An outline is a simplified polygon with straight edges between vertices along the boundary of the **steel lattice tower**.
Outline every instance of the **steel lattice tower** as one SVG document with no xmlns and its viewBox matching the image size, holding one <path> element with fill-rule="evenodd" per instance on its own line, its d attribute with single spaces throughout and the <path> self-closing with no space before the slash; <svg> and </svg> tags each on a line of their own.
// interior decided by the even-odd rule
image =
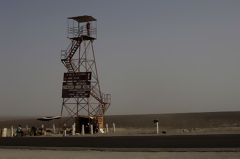
<svg viewBox="0 0 240 159">
<path fill-rule="evenodd" d="M 74 118 L 79 116 L 96 117 L 103 117 L 106 111 L 110 105 L 111 99 L 111 95 L 102 93 L 101 90 L 99 81 L 97 68 L 94 49 L 93 45 L 97 35 L 97 21 L 94 17 L 90 16 L 80 16 L 76 17 L 68 17 L 68 38 L 70 39 L 70 43 L 66 50 L 61 50 L 61 62 L 63 63 L 67 70 L 64 74 L 62 94 L 62 103 L 61 114 L 62 116 L 66 115 Z"/>
</svg>

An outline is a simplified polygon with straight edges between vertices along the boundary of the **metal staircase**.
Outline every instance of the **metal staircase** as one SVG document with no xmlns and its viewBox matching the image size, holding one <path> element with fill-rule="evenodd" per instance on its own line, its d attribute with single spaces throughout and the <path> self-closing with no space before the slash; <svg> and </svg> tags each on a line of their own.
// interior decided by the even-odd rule
<svg viewBox="0 0 240 159">
<path fill-rule="evenodd" d="M 111 103 L 111 95 L 109 94 L 105 94 L 101 92 L 101 95 L 103 96 L 98 95 L 100 94 L 94 93 L 96 92 L 92 90 L 90 93 L 90 95 L 94 98 L 100 103 L 101 103 L 102 107 L 102 108 L 104 111 L 105 112 L 107 110 Z"/>
<path fill-rule="evenodd" d="M 75 72 L 74 64 L 72 62 L 72 58 L 77 50 L 80 46 L 82 41 L 80 37 L 79 39 L 81 40 L 72 40 L 72 44 L 71 47 L 70 47 L 66 50 L 64 50 L 65 54 L 61 57 L 62 64 L 63 63 L 69 72 Z"/>
</svg>

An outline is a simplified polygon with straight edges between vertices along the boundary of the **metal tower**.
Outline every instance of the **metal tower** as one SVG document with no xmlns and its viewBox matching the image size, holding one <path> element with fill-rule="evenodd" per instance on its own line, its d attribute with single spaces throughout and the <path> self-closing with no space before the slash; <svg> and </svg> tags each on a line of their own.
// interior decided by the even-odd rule
<svg viewBox="0 0 240 159">
<path fill-rule="evenodd" d="M 61 50 L 61 61 L 66 68 L 67 72 L 64 73 L 62 89 L 62 103 L 61 114 L 62 116 L 66 115 L 74 118 L 79 116 L 96 117 L 103 117 L 111 102 L 111 95 L 102 93 L 101 90 L 99 81 L 94 49 L 93 43 L 96 39 L 97 35 L 97 21 L 93 16 L 86 16 L 70 17 L 68 19 L 68 38 L 70 39 L 70 43 L 66 50 Z"/>
</svg>

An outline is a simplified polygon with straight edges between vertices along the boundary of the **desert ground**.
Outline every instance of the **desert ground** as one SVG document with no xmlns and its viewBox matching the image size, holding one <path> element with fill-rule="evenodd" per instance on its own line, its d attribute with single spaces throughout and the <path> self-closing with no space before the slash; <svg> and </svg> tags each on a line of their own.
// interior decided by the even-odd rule
<svg viewBox="0 0 240 159">
<path fill-rule="evenodd" d="M 109 133 L 113 132 L 112 125 L 114 122 L 116 126 L 116 131 L 114 135 L 133 135 L 156 134 L 156 127 L 152 120 L 159 120 L 159 129 L 160 135 L 163 131 L 166 132 L 164 135 L 184 135 L 188 134 L 192 135 L 197 134 L 240 134 L 240 112 L 208 112 L 204 113 L 189 113 L 167 114 L 157 114 L 135 115 L 106 115 L 104 122 L 109 124 Z M 10 128 L 12 125 L 15 129 L 20 123 L 24 129 L 26 126 L 30 128 L 33 126 L 39 128 L 43 123 L 46 129 L 47 128 L 51 129 L 55 123 L 57 129 L 61 130 L 65 122 L 70 129 L 73 123 L 73 119 L 69 118 L 64 118 L 57 120 L 46 122 L 35 120 L 39 117 L 8 117 L 2 118 L 0 116 L 0 128 Z"/>
</svg>

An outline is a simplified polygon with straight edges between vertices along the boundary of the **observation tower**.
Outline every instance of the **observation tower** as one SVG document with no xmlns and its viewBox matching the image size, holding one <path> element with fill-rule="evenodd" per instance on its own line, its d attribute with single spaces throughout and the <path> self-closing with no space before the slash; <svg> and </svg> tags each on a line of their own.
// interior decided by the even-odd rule
<svg viewBox="0 0 240 159">
<path fill-rule="evenodd" d="M 86 117 L 90 119 L 97 118 L 102 128 L 103 124 L 103 119 L 104 115 L 109 107 L 111 103 L 111 94 L 104 94 L 101 90 L 95 56 L 94 43 L 97 38 L 97 21 L 94 17 L 85 15 L 84 16 L 70 17 L 68 18 L 67 37 L 70 41 L 69 45 L 65 50 L 61 50 L 61 61 L 66 68 L 66 72 L 64 73 L 62 87 L 62 101 L 61 116 L 66 116 L 71 117 L 76 119 L 79 117 Z"/>
</svg>

